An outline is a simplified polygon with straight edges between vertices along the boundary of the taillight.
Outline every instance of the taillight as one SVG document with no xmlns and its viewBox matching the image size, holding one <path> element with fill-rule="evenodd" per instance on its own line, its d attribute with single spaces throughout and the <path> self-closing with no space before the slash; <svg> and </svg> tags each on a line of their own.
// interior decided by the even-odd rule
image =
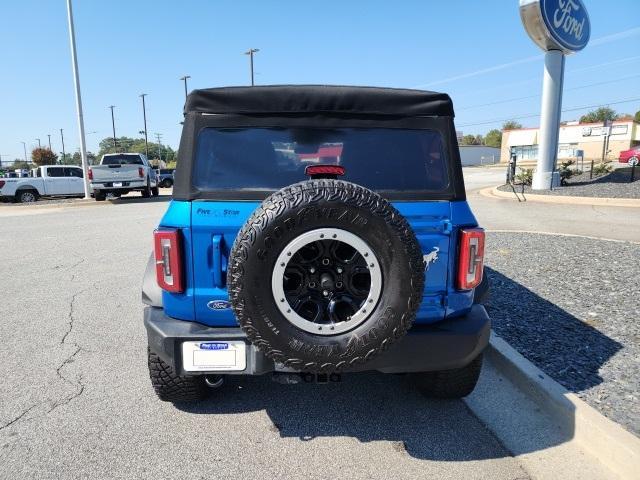
<svg viewBox="0 0 640 480">
<path fill-rule="evenodd" d="M 156 230 L 154 234 L 155 258 L 157 283 L 165 291 L 177 293 L 183 292 L 183 280 L 182 263 L 181 240 L 179 230 Z"/>
<path fill-rule="evenodd" d="M 143 178 L 144 174 L 143 169 L 144 168 L 140 167 L 138 169 L 138 174 L 140 178 Z"/>
<path fill-rule="evenodd" d="M 89 168 L 88 171 L 88 178 L 89 180 L 93 180 L 93 172 L 91 168 Z"/>
<path fill-rule="evenodd" d="M 483 264 L 484 254 L 485 234 L 483 229 L 478 228 L 472 229 L 463 229 L 460 233 L 460 245 L 458 263 L 457 289 L 462 290 L 466 290 L 473 289 L 481 283 L 483 274 Z"/>
<path fill-rule="evenodd" d="M 4 180 L 0 180 L 0 189 L 3 188 L 6 182 Z"/>
</svg>

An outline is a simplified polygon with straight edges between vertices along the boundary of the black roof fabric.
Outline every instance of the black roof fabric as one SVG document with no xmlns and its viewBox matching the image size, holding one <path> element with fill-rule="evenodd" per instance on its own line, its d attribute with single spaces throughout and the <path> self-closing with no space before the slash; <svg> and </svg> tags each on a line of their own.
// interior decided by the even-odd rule
<svg viewBox="0 0 640 480">
<path fill-rule="evenodd" d="M 420 90 L 369 87 L 314 85 L 272 85 L 274 86 L 228 87 L 194 90 L 188 96 L 184 109 L 184 113 L 194 112 L 220 114 L 276 114 L 319 113 L 411 116 L 454 116 L 451 99 L 447 94 Z"/>
</svg>

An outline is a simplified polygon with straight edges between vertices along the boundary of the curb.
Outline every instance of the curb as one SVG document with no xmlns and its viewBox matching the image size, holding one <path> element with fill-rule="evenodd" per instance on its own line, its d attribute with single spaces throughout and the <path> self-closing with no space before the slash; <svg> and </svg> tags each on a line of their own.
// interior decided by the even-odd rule
<svg viewBox="0 0 640 480">
<path fill-rule="evenodd" d="M 640 199 L 626 198 L 609 198 L 591 197 L 569 196 L 561 196 L 530 194 L 526 193 L 523 197 L 528 201 L 556 204 L 568 204 L 577 205 L 600 206 L 623 207 L 640 208 Z M 513 193 L 500 191 L 497 186 L 484 188 L 479 191 L 480 195 L 491 198 L 510 199 L 512 200 L 516 198 Z M 522 195 L 519 191 L 517 195 Z"/>
<path fill-rule="evenodd" d="M 496 367 L 520 389 L 558 422 L 558 428 L 565 430 L 566 435 L 574 441 L 611 471 L 623 478 L 636 479 L 640 470 L 640 439 L 604 416 L 577 396 L 570 392 L 531 363 L 505 341 L 492 332 L 489 347 L 486 352 Z"/>
</svg>

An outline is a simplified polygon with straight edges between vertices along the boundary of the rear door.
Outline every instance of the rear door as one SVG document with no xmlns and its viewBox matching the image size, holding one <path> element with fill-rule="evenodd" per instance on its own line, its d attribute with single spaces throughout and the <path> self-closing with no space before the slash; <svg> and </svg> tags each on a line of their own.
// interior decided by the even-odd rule
<svg viewBox="0 0 640 480">
<path fill-rule="evenodd" d="M 73 195 L 80 195 L 84 193 L 84 189 L 83 174 L 82 169 L 73 167 L 65 167 L 65 175 L 68 180 L 68 194 Z"/>
<path fill-rule="evenodd" d="M 234 241 L 239 231 L 254 210 L 259 206 L 259 202 L 192 201 L 191 205 L 192 231 L 192 252 L 195 290 L 194 295 L 196 321 L 215 326 L 235 326 L 237 323 L 228 303 L 228 294 L 226 286 L 226 277 L 229 254 Z"/>
<path fill-rule="evenodd" d="M 235 326 L 237 322 L 230 308 L 226 278 L 229 253 L 239 231 L 255 209 L 259 206 L 258 202 L 193 201 L 191 205 L 192 231 L 192 252 L 195 290 L 194 295 L 196 320 L 207 325 L 218 326 Z M 449 240 L 451 229 L 449 202 L 429 201 L 431 202 L 395 202 L 394 206 L 405 216 L 412 226 L 422 249 L 425 266 L 425 286 L 423 300 L 417 316 L 416 323 L 430 323 L 444 318 L 448 276 Z M 264 272 L 266 282 L 270 277 L 270 272 Z"/>
<path fill-rule="evenodd" d="M 47 176 L 44 181 L 45 187 L 45 193 L 48 195 L 63 195 L 68 194 L 69 188 L 69 180 L 65 173 L 65 167 L 59 166 L 48 166 L 46 169 L 46 174 Z"/>
</svg>

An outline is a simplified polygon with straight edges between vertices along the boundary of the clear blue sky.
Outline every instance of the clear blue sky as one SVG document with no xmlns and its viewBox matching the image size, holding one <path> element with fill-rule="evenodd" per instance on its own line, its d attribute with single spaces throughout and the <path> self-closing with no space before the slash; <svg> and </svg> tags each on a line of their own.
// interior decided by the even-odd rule
<svg viewBox="0 0 640 480">
<path fill-rule="evenodd" d="M 500 126 L 503 119 L 538 113 L 543 53 L 529 40 L 519 20 L 517 0 L 379 1 L 312 0 L 298 1 L 170 1 L 74 0 L 75 19 L 86 131 L 89 149 L 96 152 L 99 139 L 112 135 L 109 105 L 115 105 L 117 135 L 137 136 L 143 125 L 139 93 L 147 93 L 148 132 L 162 132 L 164 140 L 175 148 L 179 139 L 184 95 L 179 76 L 191 74 L 189 89 L 249 83 L 248 57 L 241 54 L 249 48 L 261 48 L 256 57 L 257 84 L 316 83 L 417 87 L 450 93 L 455 103 L 457 128 L 465 133 L 482 133 Z M 45 145 L 51 133 L 53 150 L 60 151 L 59 129 L 64 128 L 67 152 L 78 148 L 65 0 L 4 0 L 0 6 L 0 152 L 5 160 L 23 157 L 21 141 L 33 148 L 38 136 Z M 567 58 L 563 108 L 606 103 L 640 97 L 640 6 L 637 0 L 584 0 L 590 13 L 593 41 L 584 51 Z M 640 109 L 640 100 L 611 106 L 621 112 L 634 112 Z M 563 119 L 577 119 L 583 110 L 563 113 Z M 537 126 L 537 117 L 519 120 L 526 125 Z M 534 98 L 503 102 L 528 95 Z"/>
</svg>

